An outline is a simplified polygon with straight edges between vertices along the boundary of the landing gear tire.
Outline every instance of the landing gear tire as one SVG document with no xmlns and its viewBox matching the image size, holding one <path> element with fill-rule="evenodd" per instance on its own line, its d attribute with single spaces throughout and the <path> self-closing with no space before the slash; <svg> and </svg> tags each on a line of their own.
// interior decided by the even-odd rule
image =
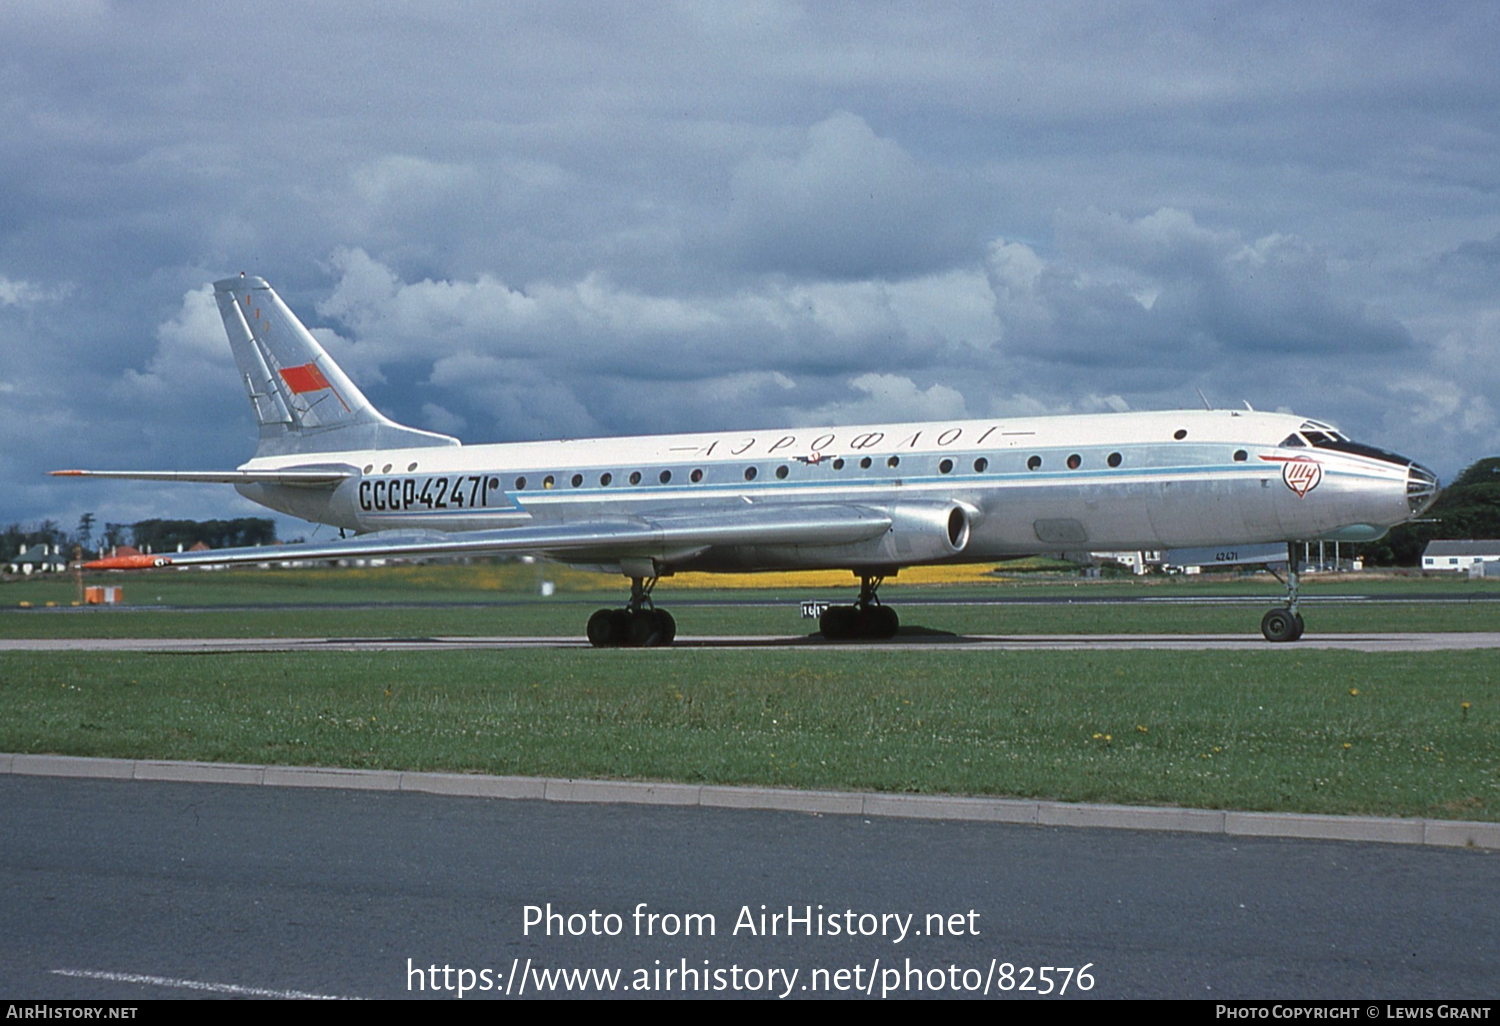
<svg viewBox="0 0 1500 1026">
<path fill-rule="evenodd" d="M 631 647 L 656 647 L 670 645 L 675 637 L 675 621 L 665 610 L 649 609 L 639 609 L 630 614 L 627 644 Z"/>
<path fill-rule="evenodd" d="M 665 610 L 652 607 L 649 601 L 650 591 L 656 580 L 652 578 L 649 587 L 638 578 L 632 580 L 632 597 L 630 605 L 624 608 L 597 610 L 587 621 L 586 636 L 593 647 L 658 647 L 671 645 L 675 639 L 676 627 L 674 618 Z"/>
<path fill-rule="evenodd" d="M 1264 637 L 1270 642 L 1289 642 L 1298 640 L 1302 635 L 1305 626 L 1301 615 L 1293 612 L 1289 609 L 1277 609 L 1269 610 L 1262 619 L 1261 628 Z"/>
<path fill-rule="evenodd" d="M 875 593 L 887 574 L 894 575 L 895 569 L 884 573 L 871 573 L 857 572 L 861 579 L 860 596 L 852 606 L 830 606 L 820 616 L 819 629 L 825 639 L 837 641 L 859 639 L 885 640 L 896 636 L 899 629 L 899 618 L 894 609 L 880 605 Z"/>
<path fill-rule="evenodd" d="M 859 636 L 860 619 L 859 610 L 852 606 L 830 606 L 819 618 L 820 631 L 827 640 L 848 640 Z"/>
<path fill-rule="evenodd" d="M 630 611 L 622 608 L 610 611 L 610 645 L 614 647 L 624 646 L 630 643 L 632 623 L 632 617 Z"/>
<path fill-rule="evenodd" d="M 591 645 L 595 647 L 608 647 L 615 644 L 614 623 L 614 615 L 617 610 L 599 609 L 587 620 L 586 635 Z"/>
<path fill-rule="evenodd" d="M 819 629 L 825 639 L 838 641 L 861 639 L 885 640 L 895 637 L 899 629 L 899 617 L 895 610 L 889 607 L 878 605 L 854 606 L 831 606 L 820 616 Z"/>
<path fill-rule="evenodd" d="M 872 606 L 864 611 L 865 629 L 864 633 L 871 638 L 883 640 L 895 637 L 899 629 L 899 617 L 895 610 L 886 606 Z"/>
<path fill-rule="evenodd" d="M 676 631 L 675 619 L 665 609 L 654 609 L 653 614 L 657 619 L 658 645 L 664 646 L 671 645 L 675 639 Z"/>
</svg>

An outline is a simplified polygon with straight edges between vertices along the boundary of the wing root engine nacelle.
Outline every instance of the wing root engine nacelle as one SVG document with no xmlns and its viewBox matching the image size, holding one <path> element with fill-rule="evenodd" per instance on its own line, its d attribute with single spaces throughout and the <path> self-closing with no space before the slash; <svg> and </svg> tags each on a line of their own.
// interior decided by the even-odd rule
<svg viewBox="0 0 1500 1026">
<path fill-rule="evenodd" d="M 785 563 L 789 566 L 825 565 L 842 568 L 895 567 L 943 560 L 961 555 L 967 547 L 978 511 L 960 501 L 897 502 L 888 508 L 889 529 L 879 535 L 856 542 L 837 545 L 765 545 L 746 555 L 755 563 Z"/>
</svg>

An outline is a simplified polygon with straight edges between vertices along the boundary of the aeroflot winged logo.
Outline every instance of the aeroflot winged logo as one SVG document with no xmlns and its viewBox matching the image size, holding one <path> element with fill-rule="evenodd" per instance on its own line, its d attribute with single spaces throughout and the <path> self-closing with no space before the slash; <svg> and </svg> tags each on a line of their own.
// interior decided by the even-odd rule
<svg viewBox="0 0 1500 1026">
<path fill-rule="evenodd" d="M 1283 462 L 1282 476 L 1285 485 L 1300 497 L 1305 497 L 1307 493 L 1316 488 L 1321 481 L 1322 473 L 1321 464 L 1307 457 L 1297 457 Z"/>
</svg>

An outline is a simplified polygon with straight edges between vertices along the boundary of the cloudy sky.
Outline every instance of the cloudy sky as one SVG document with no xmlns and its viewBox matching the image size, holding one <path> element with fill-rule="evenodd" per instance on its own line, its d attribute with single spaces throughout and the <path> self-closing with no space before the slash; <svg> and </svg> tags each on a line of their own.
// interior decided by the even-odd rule
<svg viewBox="0 0 1500 1026">
<path fill-rule="evenodd" d="M 723 427 L 1199 406 L 1198 388 L 1215 404 L 1295 409 L 1452 474 L 1500 443 L 1500 4 L 1375 2 L 839 3 L 832 0 L 614 3 L 280 2 L 219 6 L 172 0 L 6 0 L 0 7 L 0 520 L 73 524 L 86 509 L 103 521 L 255 514 L 228 489 L 49 481 L 44 471 L 62 467 L 209 469 L 235 466 L 253 452 L 254 433 L 207 283 L 242 270 L 266 276 L 378 405 L 395 418 L 479 442 Z"/>
</svg>

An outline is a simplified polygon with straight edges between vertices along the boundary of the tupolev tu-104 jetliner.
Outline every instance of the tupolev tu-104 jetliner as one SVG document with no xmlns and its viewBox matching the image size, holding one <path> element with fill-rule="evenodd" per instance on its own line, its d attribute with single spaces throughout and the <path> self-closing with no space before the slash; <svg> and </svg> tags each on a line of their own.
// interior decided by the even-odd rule
<svg viewBox="0 0 1500 1026">
<path fill-rule="evenodd" d="M 632 594 L 624 608 L 597 610 L 586 626 L 594 646 L 670 645 L 676 623 L 651 600 L 656 581 L 677 571 L 851 570 L 862 582 L 856 602 L 824 611 L 819 628 L 830 639 L 892 637 L 899 619 L 876 595 L 880 581 L 912 565 L 979 562 L 1067 550 L 1130 550 L 1288 543 L 1286 604 L 1265 614 L 1261 628 L 1268 641 L 1295 641 L 1303 631 L 1293 544 L 1314 540 L 1369 541 L 1424 512 L 1439 491 L 1436 475 L 1408 459 L 1349 439 L 1327 424 L 1288 414 L 1230 410 L 1117 413 L 475 445 L 395 423 L 375 409 L 263 279 L 241 275 L 214 285 L 231 348 L 260 427 L 256 456 L 233 471 L 56 471 L 58 475 L 233 484 L 240 494 L 277 511 L 356 533 L 330 542 L 101 559 L 85 566 L 106 569 L 372 557 L 528 554 L 629 577 Z"/>
</svg>

